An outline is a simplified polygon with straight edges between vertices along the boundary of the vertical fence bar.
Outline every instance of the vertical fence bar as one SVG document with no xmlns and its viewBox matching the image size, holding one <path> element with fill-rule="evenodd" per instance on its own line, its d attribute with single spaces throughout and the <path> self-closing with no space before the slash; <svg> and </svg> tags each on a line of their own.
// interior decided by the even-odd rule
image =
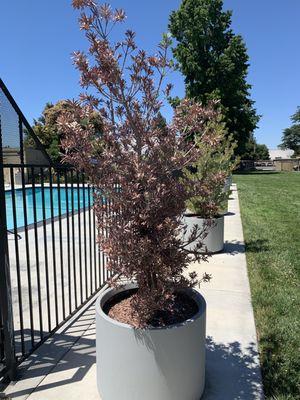
<svg viewBox="0 0 300 400">
<path fill-rule="evenodd" d="M 97 275 L 97 271 L 100 267 L 100 266 L 97 267 L 97 246 L 96 227 L 96 223 L 95 210 L 93 206 L 93 227 L 94 250 L 94 269 L 95 287 L 95 291 L 99 288 L 100 284 L 98 287 L 97 281 L 98 283 Z M 94 186 L 92 189 L 93 199 L 93 205 L 94 205 L 95 190 Z M 99 272 L 99 270 L 98 270 L 98 274 Z"/>
<path fill-rule="evenodd" d="M 26 260 L 27 276 L 28 291 L 29 301 L 30 324 L 31 344 L 34 348 L 34 330 L 33 313 L 32 290 L 31 272 L 29 244 L 28 224 L 27 203 L 26 183 L 25 178 L 25 168 L 23 164 L 21 167 L 22 193 L 24 222 L 25 242 Z"/>
<path fill-rule="evenodd" d="M 48 252 L 47 230 L 46 222 L 47 214 L 46 216 L 45 199 L 45 195 L 44 174 L 44 168 L 40 168 L 41 178 L 41 187 L 42 203 L 42 207 L 43 229 L 44 249 L 45 263 L 45 267 L 46 289 L 47 306 L 48 328 L 49 333 L 51 330 L 51 318 L 50 299 L 49 278 Z"/>
<path fill-rule="evenodd" d="M 88 223 L 89 251 L 89 260 L 90 280 L 90 296 L 93 292 L 93 270 L 92 266 L 93 262 L 92 250 L 91 237 L 92 239 L 91 224 L 91 210 L 90 191 L 90 187 L 89 182 L 87 187 L 88 203 Z"/>
<path fill-rule="evenodd" d="M 102 268 L 102 263 L 101 250 L 99 240 L 100 230 L 98 222 L 97 225 L 97 232 L 98 248 L 97 246 L 98 252 L 98 256 L 99 274 L 99 287 L 102 286 L 102 279 L 103 275 Z"/>
<path fill-rule="evenodd" d="M 23 164 L 24 164 L 24 153 L 23 136 L 23 125 L 21 116 L 19 114 L 18 119 L 19 136 L 20 150 L 20 163 Z"/>
<path fill-rule="evenodd" d="M 15 349 L 14 336 L 13 313 L 11 290 L 10 268 L 8 252 L 7 233 L 6 208 L 5 199 L 5 185 L 3 165 L 2 150 L 1 121 L 0 121 L 0 167 L 0 302 L 2 322 L 5 364 L 11 379 L 14 379 L 16 375 L 16 366 Z"/>
<path fill-rule="evenodd" d="M 42 340 L 44 336 L 43 328 L 42 307 L 41 289 L 40 274 L 39 248 L 38 232 L 37 227 L 37 209 L 36 196 L 35 175 L 35 171 L 34 167 L 31 168 L 32 182 L 32 188 L 33 204 L 34 226 L 35 247 L 36 263 L 37 280 L 38 296 L 39 321 L 40 325 L 40 336 Z"/>
<path fill-rule="evenodd" d="M 10 169 L 10 175 L 11 187 L 12 199 L 13 221 L 14 229 L 13 227 L 14 238 L 16 263 L 17 281 L 18 298 L 19 312 L 20 328 L 21 346 L 21 351 L 23 356 L 25 353 L 24 334 L 23 311 L 22 290 L 22 286 L 20 268 L 19 241 L 17 223 L 16 200 L 15 188 L 14 177 L 14 169 L 12 166 Z"/>
<path fill-rule="evenodd" d="M 99 243 L 98 247 L 99 254 L 99 264 L 100 268 L 99 279 L 100 280 L 99 285 L 102 286 L 104 282 L 104 272 L 103 255 L 103 251 Z M 100 233 L 100 229 L 98 226 L 98 230 L 97 234 L 99 239 Z"/>
<path fill-rule="evenodd" d="M 100 236 L 101 232 L 99 224 L 99 213 L 97 216 L 97 231 L 98 249 L 98 254 L 99 272 L 99 285 L 102 286 L 103 280 L 103 273 L 102 254 L 102 250 L 100 242 Z M 101 202 L 101 208 L 103 205 L 101 200 Z M 98 199 L 98 201 L 100 201 L 99 199 L 100 197 Z M 100 196 L 99 194 L 97 195 Z"/>
<path fill-rule="evenodd" d="M 103 249 L 101 249 L 102 251 L 102 266 L 103 278 L 102 283 L 103 285 L 107 278 L 105 275 L 106 270 L 105 265 L 105 255 Z M 106 205 L 106 199 L 104 199 L 102 193 L 101 196 L 101 204 L 103 209 L 103 199 L 105 202 L 105 207 Z M 103 236 L 105 235 L 105 231 L 102 224 L 101 235 Z M 104 216 L 102 213 L 102 218 L 104 218 Z"/>
<path fill-rule="evenodd" d="M 71 171 L 71 213 L 72 233 L 72 245 L 73 265 L 73 271 L 74 291 L 75 305 L 76 309 L 78 305 L 77 290 L 77 277 L 76 266 L 75 247 L 75 231 L 74 210 L 74 204 L 75 206 L 74 199 L 74 182 L 73 184 L 74 178 L 74 174 L 72 169 Z"/>
<path fill-rule="evenodd" d="M 85 290 L 86 298 L 88 298 L 88 277 L 87 258 L 87 245 L 86 240 L 87 242 L 86 222 L 86 210 L 87 212 L 86 205 L 86 195 L 85 190 L 86 192 L 85 183 L 85 177 L 83 173 L 82 176 L 82 183 L 83 203 L 83 214 L 84 234 L 84 255 L 85 275 Z"/>
<path fill-rule="evenodd" d="M 80 213 L 81 215 L 80 195 L 80 181 L 79 174 L 77 171 L 76 175 L 77 183 L 77 203 L 78 211 L 77 209 L 78 223 L 78 227 L 79 247 L 79 264 L 80 284 L 80 293 L 81 305 L 83 302 L 83 282 L 82 263 L 82 254 L 81 243 L 82 245 L 81 238 L 81 218 Z"/>
<path fill-rule="evenodd" d="M 55 297 L 54 301 L 55 305 L 55 312 L 56 324 L 57 326 L 59 322 L 58 313 L 58 300 L 57 279 L 56 258 L 55 246 L 55 235 L 54 214 L 53 193 L 53 184 L 52 169 L 50 166 L 49 170 L 49 174 L 50 196 L 50 210 L 51 214 L 52 242 L 52 250 L 53 264 L 54 286 L 54 293 Z"/>
<path fill-rule="evenodd" d="M 106 205 L 106 209 L 105 207 L 106 213 L 106 218 L 108 218 L 110 213 L 110 201 L 109 199 L 105 199 Z M 108 280 L 110 276 L 110 272 L 107 267 L 108 258 L 106 254 L 105 256 L 105 264 L 106 276 L 106 280 Z M 105 235 L 107 239 L 109 233 L 108 231 L 108 228 L 105 229 Z M 107 227 L 107 224 L 106 225 Z"/>
<path fill-rule="evenodd" d="M 64 320 L 66 315 L 65 310 L 65 298 L 64 277 L 64 272 L 63 251 L 62 230 L 62 220 L 61 199 L 61 194 L 60 175 L 60 171 L 61 170 L 57 169 L 57 181 L 58 201 L 58 209 L 59 229 L 59 238 L 60 258 L 60 263 L 61 281 L 61 285 L 62 305 L 62 310 L 63 318 Z"/>
<path fill-rule="evenodd" d="M 3 364 L 5 356 L 4 351 L 4 340 L 3 323 L 3 319 L 2 315 L 1 306 L 0 307 L 0 364 L 4 365 Z M 1 376 L 0 374 L 0 378 L 1 380 Z"/>
<path fill-rule="evenodd" d="M 69 217 L 70 219 L 69 210 L 69 195 L 68 190 L 69 192 L 68 185 L 68 173 L 67 169 L 64 170 L 65 188 L 66 209 L 67 236 L 67 259 L 68 279 L 68 297 L 69 313 L 73 312 L 72 311 L 72 300 L 71 302 L 72 297 L 72 293 L 71 267 L 71 263 L 70 256 L 71 258 L 70 245 L 70 224 Z"/>
</svg>

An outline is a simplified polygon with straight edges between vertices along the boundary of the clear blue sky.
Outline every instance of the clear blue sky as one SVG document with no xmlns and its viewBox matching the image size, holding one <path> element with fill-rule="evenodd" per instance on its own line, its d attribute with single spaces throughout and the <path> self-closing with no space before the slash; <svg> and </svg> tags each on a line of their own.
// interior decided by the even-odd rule
<svg viewBox="0 0 300 400">
<path fill-rule="evenodd" d="M 2 0 L 0 7 L 0 75 L 8 87 L 30 122 L 39 116 L 46 102 L 54 102 L 62 98 L 76 98 L 80 90 L 78 84 L 78 73 L 74 69 L 70 59 L 70 52 L 85 48 L 85 41 L 77 26 L 77 18 L 70 5 L 71 0 L 13 0 Z M 259 143 L 265 143 L 273 149 L 280 143 L 282 130 L 290 124 L 289 117 L 300 103 L 300 53 L 299 49 L 300 37 L 300 0 L 224 0 L 224 7 L 233 10 L 233 29 L 244 37 L 248 48 L 251 66 L 248 80 L 253 86 L 252 97 L 256 102 L 256 106 L 262 117 L 259 127 L 255 134 Z M 112 6 L 125 8 L 128 16 L 126 25 L 137 32 L 138 41 L 147 51 L 152 51 L 167 27 L 169 12 L 179 6 L 181 0 L 111 0 Z M 175 85 L 175 94 L 182 96 L 184 92 L 183 80 L 179 74 L 174 74 L 169 78 Z"/>
</svg>

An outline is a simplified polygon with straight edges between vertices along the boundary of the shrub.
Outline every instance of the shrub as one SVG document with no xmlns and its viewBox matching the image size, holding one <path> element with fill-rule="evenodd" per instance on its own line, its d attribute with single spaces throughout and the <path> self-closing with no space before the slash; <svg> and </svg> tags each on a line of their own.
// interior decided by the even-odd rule
<svg viewBox="0 0 300 400">
<path fill-rule="evenodd" d="M 230 192 L 226 187 L 226 181 L 236 167 L 238 162 L 234 155 L 234 151 L 236 144 L 231 137 L 227 137 L 227 132 L 220 116 L 219 120 L 210 121 L 207 125 L 207 129 L 210 133 L 207 137 L 213 137 L 214 141 L 206 142 L 199 134 L 195 136 L 194 140 L 196 145 L 200 150 L 201 156 L 189 168 L 185 168 L 184 172 L 187 179 L 195 182 L 195 184 L 202 186 L 203 191 L 191 196 L 187 202 L 187 209 L 203 218 L 209 219 L 218 217 L 224 211 Z"/>
<path fill-rule="evenodd" d="M 81 75 L 81 86 L 91 91 L 81 95 L 79 101 L 69 102 L 73 106 L 59 121 L 64 134 L 65 160 L 86 173 L 98 191 L 95 200 L 95 210 L 100 232 L 104 229 L 108 234 L 99 236 L 99 242 L 109 258 L 107 267 L 128 280 L 138 282 L 138 292 L 131 300 L 133 312 L 138 314 L 140 327 L 147 325 L 157 310 L 162 309 L 172 311 L 174 304 L 174 293 L 180 288 L 193 286 L 199 282 L 195 273 L 184 275 L 185 268 L 192 259 L 201 260 L 205 256 L 198 254 L 190 255 L 181 240 L 182 218 L 188 198 L 192 195 L 205 194 L 201 185 L 181 173 L 183 169 L 204 155 L 201 147 L 185 139 L 193 132 L 199 132 L 209 148 L 210 143 L 214 143 L 217 132 L 206 129 L 207 122 L 218 119 L 218 113 L 212 105 L 205 107 L 200 104 L 184 100 L 177 109 L 171 124 L 161 124 L 161 111 L 163 96 L 168 96 L 171 86 L 164 83 L 165 74 L 173 64 L 168 60 L 169 38 L 164 36 L 155 56 L 150 56 L 136 46 L 134 32 L 127 30 L 123 41 L 114 43 L 109 39 L 112 26 L 125 20 L 124 10 L 112 10 L 108 5 L 99 5 L 89 0 L 73 0 L 73 7 L 81 10 L 80 25 L 89 42 L 89 56 L 81 52 L 74 53 L 74 62 Z M 100 113 L 103 123 L 101 142 L 102 150 L 95 155 L 94 146 L 96 146 L 94 128 L 92 124 L 83 125 L 79 123 L 84 119 L 89 121 L 89 117 L 95 110 Z M 106 213 L 106 204 L 109 199 L 111 213 Z M 121 285 L 117 278 L 109 282 L 113 285 Z M 202 279 L 208 279 L 206 273 Z"/>
</svg>

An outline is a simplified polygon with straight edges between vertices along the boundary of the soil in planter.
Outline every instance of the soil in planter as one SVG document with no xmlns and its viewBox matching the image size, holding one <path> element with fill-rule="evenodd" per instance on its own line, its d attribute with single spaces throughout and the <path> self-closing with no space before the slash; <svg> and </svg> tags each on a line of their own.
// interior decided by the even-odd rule
<svg viewBox="0 0 300 400">
<path fill-rule="evenodd" d="M 198 313 L 199 309 L 195 301 L 185 294 L 183 293 L 178 293 L 175 298 L 172 313 L 168 310 L 158 310 L 147 324 L 148 327 L 162 327 L 171 325 L 181 323 L 191 318 Z M 138 290 L 127 290 L 116 295 L 106 303 L 103 310 L 111 318 L 123 323 L 128 324 L 136 328 L 140 328 L 140 322 L 138 316 L 131 306 L 131 300 Z"/>
</svg>

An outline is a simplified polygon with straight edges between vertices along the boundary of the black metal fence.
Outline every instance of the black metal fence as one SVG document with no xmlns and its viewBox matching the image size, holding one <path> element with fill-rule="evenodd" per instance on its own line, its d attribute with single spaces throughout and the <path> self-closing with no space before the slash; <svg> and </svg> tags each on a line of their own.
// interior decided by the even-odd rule
<svg viewBox="0 0 300 400">
<path fill-rule="evenodd" d="M 82 306 L 101 288 L 110 276 L 106 268 L 106 257 L 99 247 L 97 241 L 98 235 L 106 232 L 97 232 L 97 222 L 93 207 L 95 191 L 84 175 L 66 166 L 60 165 L 53 165 L 47 153 L 1 79 L 0 80 L 0 381 L 4 376 L 14 377 L 19 363 L 29 355 Z"/>
<path fill-rule="evenodd" d="M 1 362 L 6 364 L 6 370 L 14 368 L 13 364 L 17 364 L 26 357 L 42 343 L 63 323 L 91 298 L 104 284 L 109 276 L 106 266 L 106 257 L 97 244 L 98 231 L 96 218 L 93 208 L 95 190 L 86 179 L 84 175 L 64 166 L 51 167 L 47 166 L 2 164 L 0 170 L 3 177 L 3 184 L 0 188 L 0 198 L 5 206 L 2 215 L 1 229 L 5 246 L 1 253 L 1 259 L 5 251 L 6 265 L 2 268 L 6 270 L 8 276 L 5 282 L 8 300 L 1 303 L 1 313 L 11 314 L 11 330 L 7 329 L 5 335 L 11 336 L 10 343 L 1 345 Z"/>
<path fill-rule="evenodd" d="M 39 164 L 43 163 L 49 165 L 51 164 L 51 160 L 47 152 L 23 114 L 7 88 L 0 77 L 0 111 L 1 133 L 0 140 L 1 162 L 5 164 L 10 163 L 15 163 L 22 164 L 26 163 Z"/>
</svg>

